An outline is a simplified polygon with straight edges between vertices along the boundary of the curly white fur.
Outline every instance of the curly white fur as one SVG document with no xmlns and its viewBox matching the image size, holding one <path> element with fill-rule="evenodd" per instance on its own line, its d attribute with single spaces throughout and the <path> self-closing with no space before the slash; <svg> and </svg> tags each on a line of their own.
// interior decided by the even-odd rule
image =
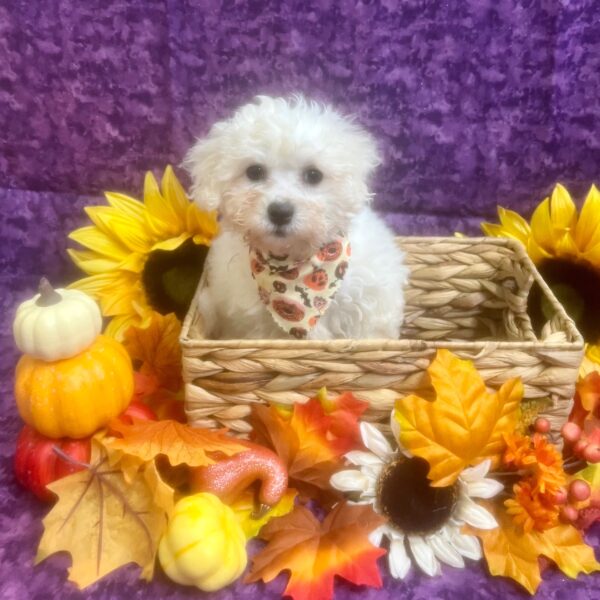
<svg viewBox="0 0 600 600">
<path fill-rule="evenodd" d="M 205 139 L 198 140 L 183 162 L 192 177 L 191 195 L 202 208 L 220 211 L 222 231 L 210 249 L 205 266 L 206 286 L 200 295 L 200 307 L 208 334 L 214 338 L 284 338 L 290 336 L 277 326 L 258 297 L 257 286 L 251 275 L 248 244 L 266 253 L 286 254 L 296 261 L 306 259 L 340 232 L 348 234 L 353 253 L 346 275 L 329 308 L 309 335 L 309 339 L 354 338 L 398 338 L 403 315 L 403 289 L 407 276 L 402 255 L 386 225 L 369 207 L 368 177 L 381 160 L 372 137 L 352 121 L 328 107 L 296 97 L 288 99 L 259 96 L 254 103 L 242 107 L 228 120 L 215 124 Z M 292 221 L 283 228 L 275 226 L 266 212 L 272 202 L 292 203 L 294 211 Z M 307 168 L 317 168 L 324 177 L 318 184 L 308 184 L 302 176 Z M 264 180 L 251 181 L 245 171 L 252 165 L 261 165 L 265 173 Z"/>
</svg>

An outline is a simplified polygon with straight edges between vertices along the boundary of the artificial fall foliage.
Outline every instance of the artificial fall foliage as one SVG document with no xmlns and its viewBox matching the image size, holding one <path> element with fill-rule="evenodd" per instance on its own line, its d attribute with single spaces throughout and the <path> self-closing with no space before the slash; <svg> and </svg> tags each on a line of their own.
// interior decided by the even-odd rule
<svg viewBox="0 0 600 600">
<path fill-rule="evenodd" d="M 172 420 L 150 421 L 135 421 L 131 425 L 115 420 L 110 425 L 111 431 L 121 436 L 105 440 L 104 444 L 112 450 L 116 450 L 144 461 L 151 461 L 160 455 L 166 456 L 172 466 L 186 464 L 191 467 L 206 466 L 214 463 L 219 455 L 230 456 L 246 450 L 246 446 L 227 436 L 221 431 L 213 431 L 205 429 L 197 429 Z"/>
<path fill-rule="evenodd" d="M 290 577 L 284 593 L 296 600 L 328 600 L 332 598 L 334 577 L 338 576 L 357 585 L 381 587 L 381 579 L 376 559 L 385 554 L 385 550 L 372 546 L 367 535 L 386 521 L 367 506 L 352 506 L 340 502 L 321 523 L 306 507 L 297 506 L 291 514 L 270 521 L 261 531 L 261 537 L 268 542 L 266 547 L 253 558 L 252 567 L 245 581 L 250 582 L 261 580 L 268 582 L 272 580 L 283 570 L 290 571 Z"/>
<path fill-rule="evenodd" d="M 411 395 L 397 401 L 394 417 L 400 426 L 400 443 L 407 451 L 428 461 L 430 465 L 429 477 L 433 486 L 447 486 L 454 483 L 464 468 L 488 458 L 492 460 L 492 466 L 498 466 L 504 446 L 503 434 L 511 433 L 517 424 L 519 404 L 523 394 L 523 386 L 520 380 L 512 379 L 503 384 L 499 391 L 492 393 L 488 391 L 482 378 L 471 361 L 460 359 L 447 350 L 438 350 L 436 357 L 427 370 L 437 397 L 433 402 Z"/>
<path fill-rule="evenodd" d="M 154 311 L 148 328 L 131 327 L 125 332 L 123 344 L 134 362 L 139 364 L 138 372 L 143 375 L 154 380 L 158 388 L 165 388 L 174 392 L 178 391 L 182 385 L 181 370 L 181 349 L 179 343 L 181 324 L 173 313 L 164 316 Z"/>
<path fill-rule="evenodd" d="M 37 551 L 36 564 L 55 552 L 67 551 L 71 556 L 72 565 L 69 571 L 69 579 L 81 588 L 85 588 L 110 572 L 128 563 L 134 562 L 142 568 L 141 576 L 148 580 L 152 578 L 159 539 L 167 525 L 167 518 L 173 506 L 173 489 L 163 482 L 153 462 L 146 464 L 128 484 L 121 471 L 110 466 L 106 452 L 94 440 L 91 464 L 81 471 L 48 485 L 59 499 L 43 521 L 44 532 Z"/>
<path fill-rule="evenodd" d="M 337 497 L 337 493 L 331 488 L 329 481 L 334 472 L 339 469 L 339 461 L 344 452 L 361 447 L 358 417 L 367 407 L 366 403 L 358 400 L 350 394 L 344 394 L 334 399 L 327 399 L 327 404 L 317 398 L 313 398 L 304 404 L 295 404 L 290 414 L 286 418 L 279 409 L 254 404 L 252 411 L 253 432 L 255 441 L 273 449 L 288 468 L 290 486 L 295 488 L 306 498 L 318 498 L 326 503 L 330 502 Z M 320 398 L 327 397 L 325 391 Z"/>
<path fill-rule="evenodd" d="M 251 491 L 246 492 L 229 505 L 234 512 L 242 528 L 247 539 L 250 539 L 257 536 L 264 525 L 273 518 L 282 516 L 287 514 L 294 508 L 294 504 L 297 493 L 295 489 L 288 489 L 282 499 L 259 519 L 255 519 L 251 516 L 255 509 L 255 494 Z"/>
<path fill-rule="evenodd" d="M 524 587 L 530 594 L 534 594 L 541 581 L 539 559 L 542 555 L 553 561 L 561 571 L 573 579 L 580 573 L 589 573 L 600 570 L 600 565 L 595 559 L 593 549 L 584 542 L 580 533 L 573 525 L 561 524 L 543 532 L 531 531 L 527 534 L 508 516 L 502 507 L 486 506 L 494 515 L 499 524 L 498 528 L 486 531 L 473 529 L 472 533 L 476 534 L 481 540 L 485 557 L 491 574 L 497 576 L 504 576 L 512 578 Z"/>
</svg>

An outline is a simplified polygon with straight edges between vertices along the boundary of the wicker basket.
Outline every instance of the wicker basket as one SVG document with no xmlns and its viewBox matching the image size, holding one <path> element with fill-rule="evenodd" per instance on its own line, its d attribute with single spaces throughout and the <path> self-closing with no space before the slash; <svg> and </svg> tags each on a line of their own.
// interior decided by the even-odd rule
<svg viewBox="0 0 600 600">
<path fill-rule="evenodd" d="M 332 392 L 350 391 L 371 404 L 364 418 L 381 425 L 383 432 L 389 432 L 389 416 L 395 399 L 409 393 L 429 395 L 431 391 L 426 369 L 438 348 L 448 348 L 459 356 L 473 360 L 489 386 L 497 389 L 508 378 L 521 377 L 524 383 L 526 401 L 540 401 L 541 413 L 550 420 L 555 439 L 570 410 L 576 378 L 583 351 L 583 341 L 574 324 L 543 281 L 520 244 L 507 239 L 483 238 L 405 238 L 397 239 L 412 273 L 405 294 L 406 303 L 402 339 L 396 340 L 211 340 L 203 338 L 201 317 L 194 302 L 184 322 L 181 339 L 188 420 L 192 425 L 211 428 L 225 426 L 242 435 L 250 430 L 247 420 L 252 404 L 272 402 L 287 404 L 305 401 L 324 385 Z M 555 313 L 537 339 L 526 311 L 528 292 L 535 279 Z"/>
</svg>

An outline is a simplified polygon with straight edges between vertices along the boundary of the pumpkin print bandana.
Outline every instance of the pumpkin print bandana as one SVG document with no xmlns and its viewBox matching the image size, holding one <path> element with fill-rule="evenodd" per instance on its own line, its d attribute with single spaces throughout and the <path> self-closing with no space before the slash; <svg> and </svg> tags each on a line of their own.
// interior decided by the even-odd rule
<svg viewBox="0 0 600 600">
<path fill-rule="evenodd" d="M 290 261 L 287 256 L 264 256 L 260 251 L 250 248 L 251 272 L 258 286 L 259 295 L 276 323 L 284 330 L 294 337 L 304 339 L 327 309 L 345 276 L 351 251 L 350 242 L 345 238 L 339 237 L 321 247 L 319 251 L 308 260 L 297 262 Z"/>
</svg>

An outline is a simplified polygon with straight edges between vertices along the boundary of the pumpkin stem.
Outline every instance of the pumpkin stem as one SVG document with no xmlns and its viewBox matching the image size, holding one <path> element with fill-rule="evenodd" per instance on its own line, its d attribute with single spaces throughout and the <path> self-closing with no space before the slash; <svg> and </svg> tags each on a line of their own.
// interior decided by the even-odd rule
<svg viewBox="0 0 600 600">
<path fill-rule="evenodd" d="M 53 289 L 49 281 L 46 277 L 42 277 L 39 285 L 38 290 L 40 295 L 35 304 L 42 307 L 50 306 L 58 303 L 62 300 L 62 296 L 57 292 Z"/>
</svg>

